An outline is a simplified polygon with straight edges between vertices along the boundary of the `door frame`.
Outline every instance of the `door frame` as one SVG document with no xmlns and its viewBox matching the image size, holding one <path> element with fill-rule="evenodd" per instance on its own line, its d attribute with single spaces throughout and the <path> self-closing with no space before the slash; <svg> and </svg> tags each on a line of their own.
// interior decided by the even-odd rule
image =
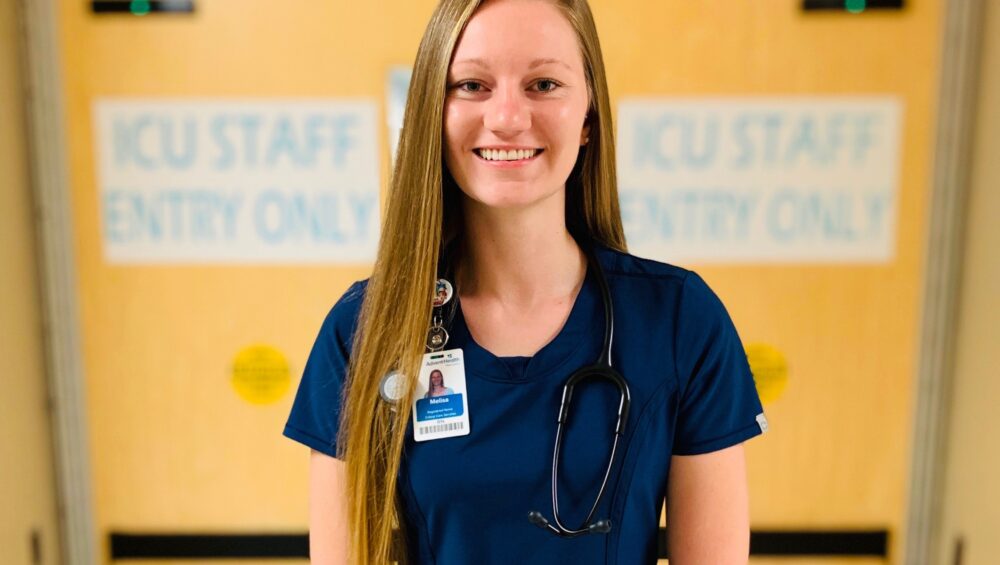
<svg viewBox="0 0 1000 565">
<path fill-rule="evenodd" d="M 930 565 L 940 553 L 944 482 L 954 374 L 958 302 L 964 242 L 964 220 L 970 180 L 970 159 L 972 151 L 984 4 L 983 0 L 943 0 L 942 40 L 939 51 L 937 115 L 925 246 L 922 303 L 912 433 L 912 445 L 905 545 L 903 563 L 910 565 Z"/>
<path fill-rule="evenodd" d="M 67 137 L 59 37 L 58 0 L 18 0 L 17 10 L 21 15 L 22 72 L 24 77 L 30 184 L 34 201 L 46 371 L 49 397 L 57 504 L 63 563 L 71 565 L 91 565 L 99 563 L 94 523 L 93 486 L 90 469 L 86 396 L 82 356 L 75 246 L 67 148 Z"/>
</svg>

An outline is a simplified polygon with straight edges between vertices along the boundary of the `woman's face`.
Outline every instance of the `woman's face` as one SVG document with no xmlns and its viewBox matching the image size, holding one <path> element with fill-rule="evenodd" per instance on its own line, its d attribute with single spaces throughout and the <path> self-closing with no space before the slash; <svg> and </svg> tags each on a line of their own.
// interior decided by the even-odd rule
<svg viewBox="0 0 1000 565">
<path fill-rule="evenodd" d="M 444 108 L 445 160 L 451 174 L 468 198 L 490 207 L 524 207 L 545 199 L 563 190 L 588 130 L 584 124 L 588 106 L 588 93 L 581 52 L 573 28 L 557 6 L 546 0 L 486 0 L 472 16 L 458 41 L 448 73 L 448 90 Z"/>
<path fill-rule="evenodd" d="M 443 383 L 443 374 L 439 371 L 436 370 L 431 372 L 430 379 L 429 379 L 431 383 L 432 387 L 440 387 Z"/>
</svg>

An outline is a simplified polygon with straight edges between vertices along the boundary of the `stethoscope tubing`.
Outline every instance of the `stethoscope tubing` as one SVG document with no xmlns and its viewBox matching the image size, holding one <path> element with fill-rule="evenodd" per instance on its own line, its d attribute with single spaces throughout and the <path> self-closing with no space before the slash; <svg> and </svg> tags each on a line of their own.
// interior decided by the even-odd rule
<svg viewBox="0 0 1000 565">
<path fill-rule="evenodd" d="M 529 512 L 529 521 L 561 537 L 574 537 L 591 533 L 608 533 L 611 529 L 611 521 L 606 519 L 591 523 L 604 495 L 614 462 L 619 441 L 624 432 L 630 403 L 630 393 L 626 380 L 612 366 L 611 351 L 614 330 L 613 317 L 613 307 L 609 289 L 602 268 L 597 259 L 592 246 L 586 246 L 588 262 L 595 274 L 603 300 L 605 319 L 605 329 L 600 357 L 595 364 L 579 369 L 570 376 L 564 385 L 557 423 L 557 428 L 552 460 L 551 495 L 554 524 L 545 519 L 538 511 Z M 563 428 L 568 418 L 575 386 L 584 380 L 595 377 L 609 380 L 619 388 L 620 396 L 612 446 L 608 461 L 597 497 L 581 527 L 577 529 L 566 528 L 559 515 L 558 483 L 559 458 L 563 436 Z"/>
</svg>

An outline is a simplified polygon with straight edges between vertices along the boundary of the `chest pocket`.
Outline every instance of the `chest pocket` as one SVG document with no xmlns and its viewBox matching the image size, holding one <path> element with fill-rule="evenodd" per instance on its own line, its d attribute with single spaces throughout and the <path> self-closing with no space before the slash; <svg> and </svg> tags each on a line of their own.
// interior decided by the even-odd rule
<svg viewBox="0 0 1000 565">
<path fill-rule="evenodd" d="M 676 387 L 672 380 L 664 380 L 660 386 L 638 406 L 633 399 L 632 433 L 628 435 L 620 461 L 621 472 L 612 492 L 612 512 L 613 528 L 609 535 L 607 564 L 630 563 L 655 563 L 658 555 L 658 534 L 660 514 L 665 497 L 676 408 L 670 404 Z"/>
</svg>

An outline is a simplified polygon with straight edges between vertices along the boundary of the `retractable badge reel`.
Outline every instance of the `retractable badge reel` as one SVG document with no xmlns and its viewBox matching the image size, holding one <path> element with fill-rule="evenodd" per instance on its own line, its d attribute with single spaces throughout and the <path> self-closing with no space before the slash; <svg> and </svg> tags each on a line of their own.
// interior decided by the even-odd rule
<svg viewBox="0 0 1000 565">
<path fill-rule="evenodd" d="M 432 302 L 433 310 L 431 327 L 429 328 L 425 344 L 428 351 L 432 353 L 442 350 L 446 345 L 450 337 L 444 326 L 444 306 L 450 303 L 454 293 L 454 288 L 448 280 L 441 278 L 436 281 Z M 380 396 L 383 400 L 391 405 L 392 410 L 396 411 L 396 404 L 405 396 L 407 383 L 404 375 L 399 370 L 392 370 L 382 378 L 379 389 Z M 452 306 L 450 315 L 454 315 L 454 304 Z"/>
<path fill-rule="evenodd" d="M 415 388 L 416 392 L 412 405 L 414 441 L 419 442 L 442 439 L 466 435 L 470 432 L 470 422 L 463 353 L 461 348 L 444 349 L 450 338 L 445 327 L 450 324 L 455 314 L 457 301 L 453 287 L 448 280 L 442 278 L 435 281 L 432 318 L 426 341 L 427 352 L 423 357 Z"/>
<path fill-rule="evenodd" d="M 433 312 L 431 316 L 431 326 L 427 331 L 427 339 L 425 343 L 428 353 L 424 355 L 418 387 L 418 399 L 428 394 L 424 389 L 430 388 L 430 383 L 423 387 L 428 376 L 434 372 L 433 365 L 448 365 L 447 369 L 440 367 L 436 371 L 448 370 L 450 383 L 454 386 L 447 389 L 459 388 L 462 394 L 465 390 L 465 372 L 461 349 L 442 351 L 448 343 L 448 332 L 445 328 L 445 324 L 450 322 L 455 312 L 455 303 L 451 301 L 455 294 L 455 289 L 447 279 L 440 278 L 434 283 L 434 294 L 431 301 Z M 406 394 L 406 377 L 397 369 L 385 375 L 379 385 L 379 395 L 395 410 L 398 403 Z M 433 416 L 447 415 L 449 411 L 435 410 L 429 412 Z M 445 320 L 445 306 L 451 304 L 448 313 L 448 321 Z M 428 416 L 423 411 L 418 416 Z M 461 401 L 465 404 L 464 393 Z"/>
</svg>

